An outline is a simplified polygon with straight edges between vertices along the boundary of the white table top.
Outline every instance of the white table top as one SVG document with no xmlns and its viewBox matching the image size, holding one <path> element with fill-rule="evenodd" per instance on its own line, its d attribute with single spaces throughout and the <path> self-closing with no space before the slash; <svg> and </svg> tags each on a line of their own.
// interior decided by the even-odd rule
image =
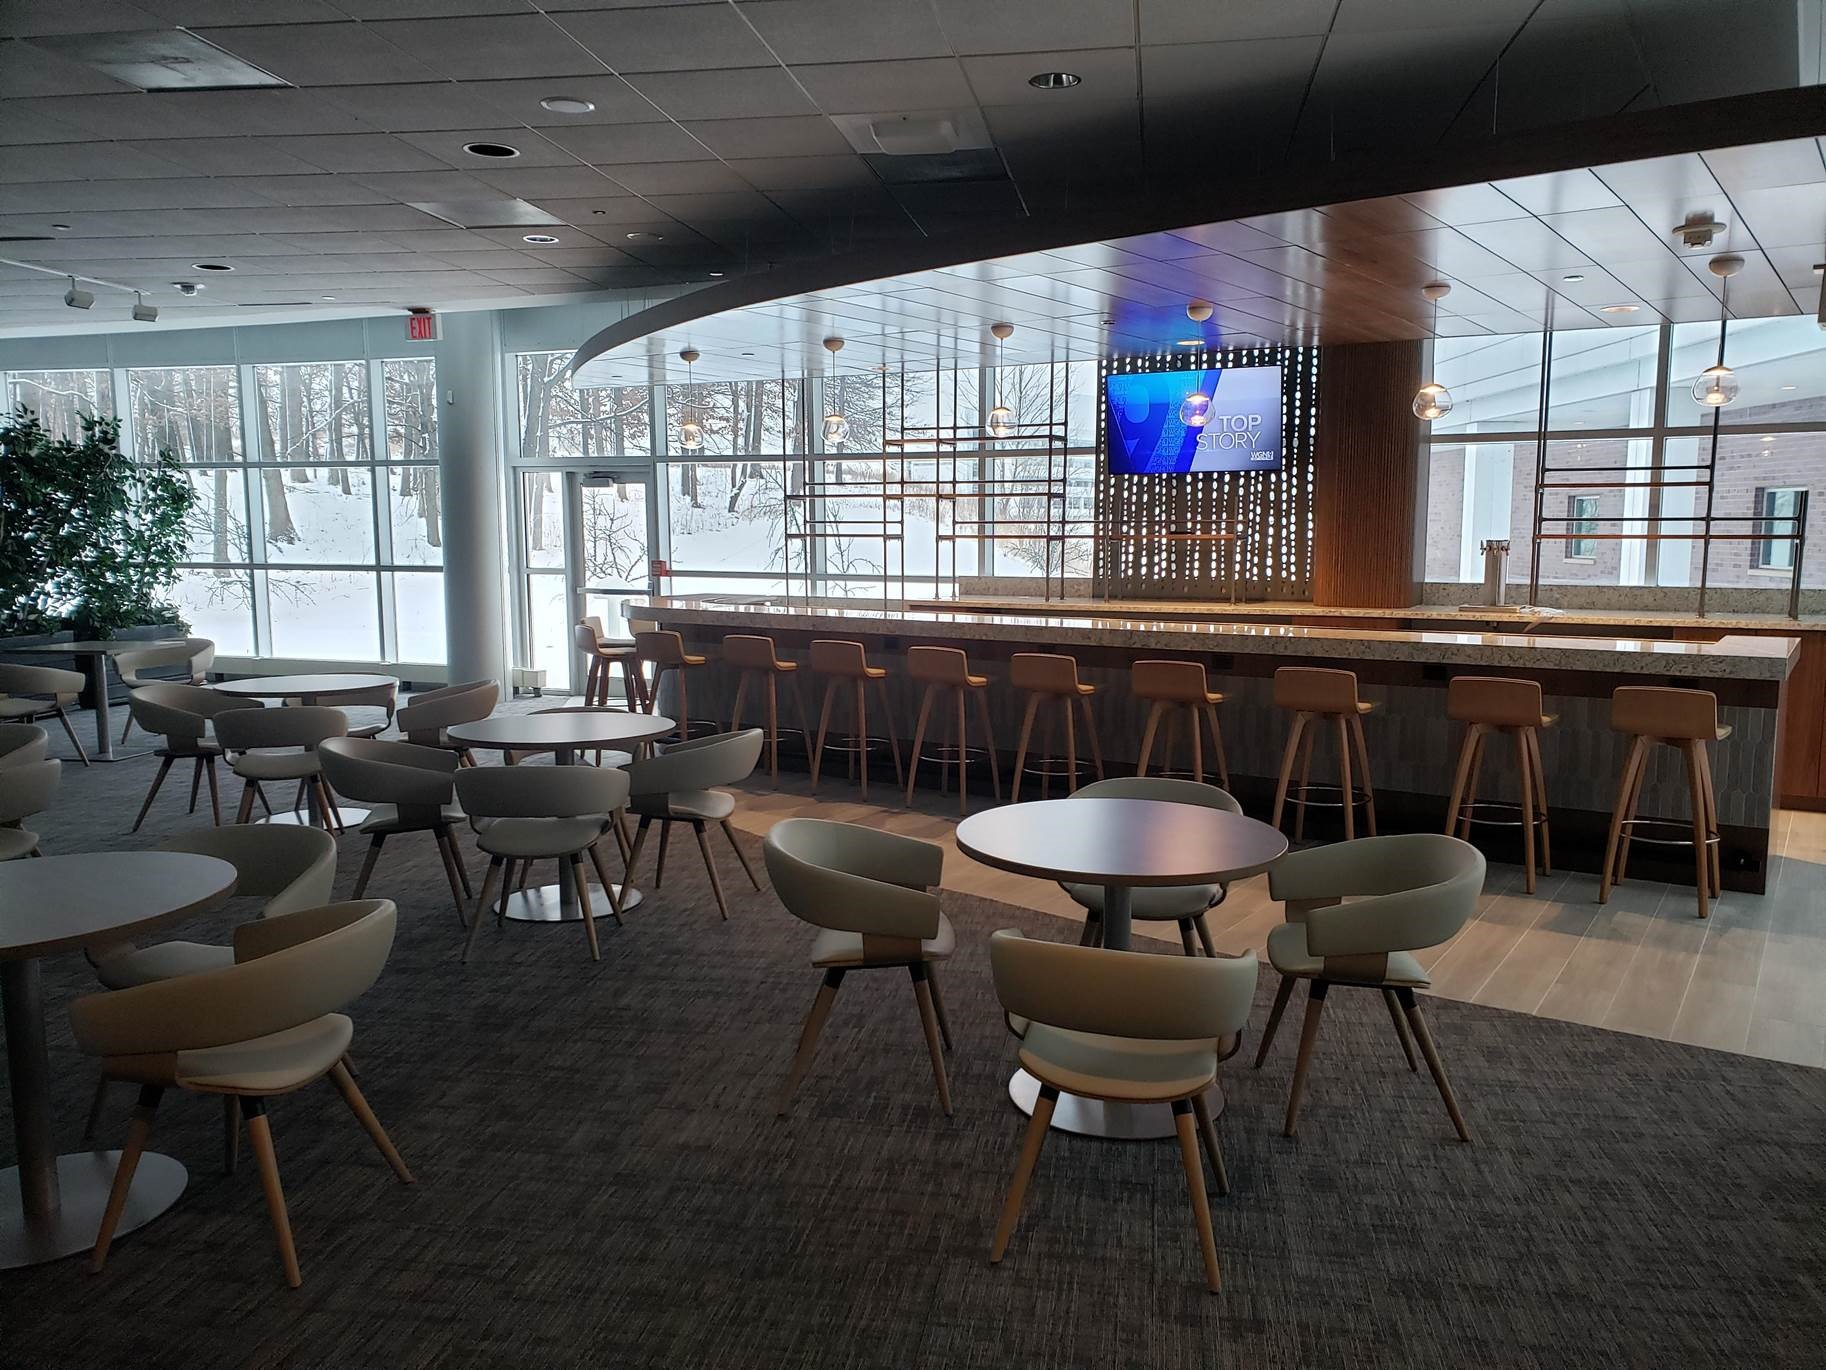
<svg viewBox="0 0 1826 1370">
<path fill-rule="evenodd" d="M 14 651 L 55 655 L 99 655 L 116 656 L 124 653 L 185 646 L 186 638 L 161 638 L 157 639 L 131 639 L 81 640 L 33 645 L 9 649 Z"/>
<path fill-rule="evenodd" d="M 232 895 L 237 881 L 236 867 L 218 858 L 179 852 L 139 851 L 77 854 L 0 862 L 0 960 L 27 959 L 91 944 L 115 942 L 222 904 Z"/>
<path fill-rule="evenodd" d="M 1167 886 L 1227 882 L 1261 872 L 1286 852 L 1288 841 L 1275 827 L 1244 816 L 1192 804 L 1120 798 L 1071 798 L 1007 805 L 973 814 L 956 827 L 958 849 L 985 864 L 1045 879 L 1123 886 Z"/>
<path fill-rule="evenodd" d="M 262 698 L 293 697 L 309 698 L 378 689 L 399 683 L 396 677 L 380 674 L 356 673 L 320 673 L 253 677 L 219 682 L 212 687 L 219 692 L 236 696 Z"/>
<path fill-rule="evenodd" d="M 451 740 L 485 748 L 535 751 L 583 748 L 649 740 L 673 731 L 674 721 L 660 715 L 614 711 L 594 711 L 514 715 L 496 715 L 477 721 L 450 726 L 445 732 Z"/>
</svg>

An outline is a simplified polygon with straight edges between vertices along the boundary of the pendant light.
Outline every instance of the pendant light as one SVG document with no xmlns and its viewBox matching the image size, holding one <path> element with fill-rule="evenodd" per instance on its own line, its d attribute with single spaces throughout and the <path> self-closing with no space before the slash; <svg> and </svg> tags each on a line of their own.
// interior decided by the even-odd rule
<svg viewBox="0 0 1826 1370">
<path fill-rule="evenodd" d="M 837 406 L 835 394 L 836 370 L 836 357 L 845 345 L 845 340 L 837 335 L 823 339 L 823 346 L 831 354 L 832 362 L 829 380 L 826 387 L 826 413 L 823 420 L 823 440 L 826 446 L 841 446 L 848 438 L 850 425 L 847 418 Z"/>
<path fill-rule="evenodd" d="M 1185 396 L 1179 408 L 1179 420 L 1186 428 L 1201 429 L 1207 424 L 1211 414 L 1211 396 L 1200 391 Z M 1186 306 L 1186 314 L 1189 320 L 1201 325 L 1209 320 L 1214 313 L 1214 306 L 1211 302 L 1200 299 L 1192 299 Z"/>
<path fill-rule="evenodd" d="M 1729 279 L 1743 268 L 1744 258 L 1736 255 L 1722 255 L 1708 260 L 1708 269 L 1723 282 L 1717 363 L 1701 372 L 1691 388 L 1694 402 L 1705 408 L 1718 409 L 1730 404 L 1739 396 L 1740 384 L 1733 371 L 1724 364 L 1728 302 Z"/>
<path fill-rule="evenodd" d="M 679 429 L 679 443 L 681 448 L 688 451 L 695 451 L 703 448 L 703 430 L 695 411 L 694 363 L 701 356 L 697 349 L 687 347 L 678 354 L 687 366 L 687 401 L 684 418 Z"/>
<path fill-rule="evenodd" d="M 1014 331 L 1014 325 L 1007 322 L 998 322 L 991 325 L 991 332 L 997 340 L 996 381 L 995 385 L 996 401 L 988 416 L 987 429 L 990 435 L 999 439 L 1006 438 L 1014 432 L 1014 419 L 1011 411 L 1003 401 L 1001 393 L 1001 377 L 1003 366 L 1003 344 Z"/>
<path fill-rule="evenodd" d="M 1420 419 L 1430 422 L 1445 416 L 1453 407 L 1453 400 L 1449 390 L 1435 380 L 1430 380 L 1417 391 L 1412 402 L 1412 412 Z M 1451 285 L 1441 282 L 1434 282 L 1423 287 L 1423 295 L 1433 303 L 1431 336 L 1437 338 L 1438 301 L 1450 293 Z"/>
</svg>

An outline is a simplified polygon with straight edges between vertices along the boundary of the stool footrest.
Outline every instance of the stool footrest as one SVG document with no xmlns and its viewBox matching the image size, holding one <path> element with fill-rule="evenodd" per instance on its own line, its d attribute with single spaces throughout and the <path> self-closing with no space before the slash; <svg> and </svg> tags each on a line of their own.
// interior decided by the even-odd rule
<svg viewBox="0 0 1826 1370">
<path fill-rule="evenodd" d="M 1473 800 L 1460 803 L 1458 812 L 1454 817 L 1454 822 L 1467 822 L 1475 825 L 1513 827 L 1520 828 L 1526 824 L 1522 816 L 1522 806 L 1519 801 L 1497 800 Z M 1549 813 L 1537 808 L 1533 812 L 1532 825 L 1538 828 L 1547 826 L 1549 819 Z M 1481 816 L 1476 810 L 1491 810 L 1514 815 L 1508 818 Z"/>
<path fill-rule="evenodd" d="M 1286 792 L 1287 803 L 1301 803 L 1314 808 L 1343 808 L 1342 788 L 1337 784 L 1290 785 Z M 1351 792 L 1351 805 L 1366 805 L 1371 802 L 1370 793 L 1353 785 Z M 1327 800 L 1309 798 L 1314 793 L 1338 795 L 1338 798 Z"/>
<path fill-rule="evenodd" d="M 1627 831 L 1631 841 L 1654 845 L 1691 847 L 1699 845 L 1712 846 L 1720 844 L 1722 838 L 1716 833 L 1709 833 L 1700 843 L 1692 837 L 1692 824 L 1673 819 L 1638 818 L 1623 820 L 1619 825 L 1621 829 Z M 1686 833 L 1685 837 L 1649 835 L 1637 830 L 1645 827 L 1662 829 L 1674 833 Z"/>
</svg>

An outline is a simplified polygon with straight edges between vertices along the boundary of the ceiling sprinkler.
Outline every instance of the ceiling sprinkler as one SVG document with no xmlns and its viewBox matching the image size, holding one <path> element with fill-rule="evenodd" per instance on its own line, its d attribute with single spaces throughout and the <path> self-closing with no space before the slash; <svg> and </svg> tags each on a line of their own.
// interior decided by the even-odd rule
<svg viewBox="0 0 1826 1370">
<path fill-rule="evenodd" d="M 1696 212 L 1689 215 L 1683 223 L 1670 231 L 1680 239 L 1684 247 L 1694 250 L 1708 248 L 1712 245 L 1716 235 L 1725 231 L 1727 227 L 1725 223 L 1715 220 L 1709 212 Z"/>
</svg>

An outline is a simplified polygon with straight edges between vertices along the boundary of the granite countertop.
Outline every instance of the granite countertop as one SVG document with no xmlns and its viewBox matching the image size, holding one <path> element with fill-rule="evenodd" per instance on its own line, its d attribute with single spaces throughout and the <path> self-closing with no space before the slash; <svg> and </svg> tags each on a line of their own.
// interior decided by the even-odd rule
<svg viewBox="0 0 1826 1370">
<path fill-rule="evenodd" d="M 1216 623 L 1121 613 L 1110 606 L 1098 613 L 1009 613 L 927 608 L 883 608 L 878 601 L 828 607 L 740 596 L 695 598 L 658 596 L 628 601 L 628 617 L 669 624 L 769 625 L 785 630 L 970 640 L 992 640 L 1295 657 L 1334 656 L 1341 660 L 1382 660 L 1541 670 L 1575 670 L 1696 679 L 1783 680 L 1800 648 L 1798 638 L 1730 636 L 1708 643 L 1593 636 L 1551 636 L 1477 631 L 1352 629 L 1265 623 Z"/>
</svg>

